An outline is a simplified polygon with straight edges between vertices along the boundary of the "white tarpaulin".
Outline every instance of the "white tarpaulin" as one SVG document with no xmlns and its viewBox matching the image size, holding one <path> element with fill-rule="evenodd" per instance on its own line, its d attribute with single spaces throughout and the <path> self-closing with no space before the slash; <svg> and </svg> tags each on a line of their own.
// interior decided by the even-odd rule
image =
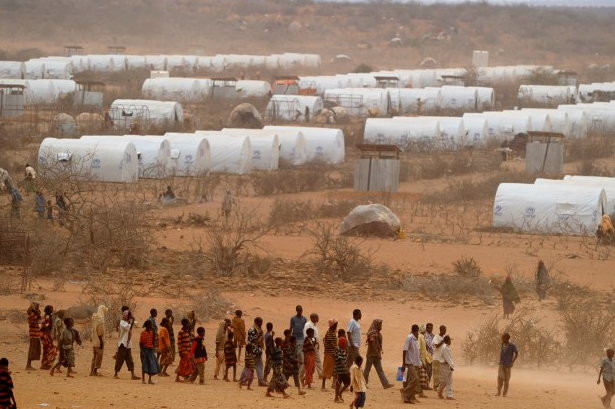
<svg viewBox="0 0 615 409">
<path fill-rule="evenodd" d="M 211 152 L 209 142 L 204 136 L 191 133 L 178 133 L 168 132 L 163 137 L 169 141 L 171 150 L 168 170 L 171 175 L 180 176 L 190 176 L 197 177 L 202 176 L 211 169 Z"/>
<path fill-rule="evenodd" d="M 142 86 L 142 93 L 144 97 L 157 100 L 168 100 L 184 102 L 201 102 L 206 98 L 210 88 L 206 86 L 207 82 L 192 78 L 169 77 L 167 78 L 149 78 L 145 80 Z"/>
<path fill-rule="evenodd" d="M 169 141 L 160 136 L 125 135 L 121 136 L 111 135 L 85 135 L 80 138 L 84 140 L 104 142 L 119 142 L 128 141 L 135 145 L 139 167 L 139 178 L 163 178 L 167 176 L 167 168 L 170 158 L 170 146 Z"/>
<path fill-rule="evenodd" d="M 275 126 L 266 126 L 262 129 L 276 131 L 298 131 L 303 134 L 305 141 L 307 161 L 320 161 L 331 164 L 339 164 L 344 163 L 345 157 L 345 144 L 343 131 L 341 129 L 331 128 L 309 127 Z"/>
<path fill-rule="evenodd" d="M 196 131 L 196 135 L 205 137 L 209 142 L 211 154 L 211 171 L 218 173 L 245 174 L 250 172 L 252 168 L 252 150 L 250 140 L 247 136 L 243 137 L 229 135 L 219 131 Z"/>
<path fill-rule="evenodd" d="M 430 120 L 437 121 L 440 130 L 441 148 L 454 150 L 467 145 L 466 132 L 463 123 L 463 119 L 460 117 L 429 116 L 411 117 L 406 117 L 402 116 L 400 117 L 393 117 L 394 120 L 416 122 L 417 119 L 428 121 Z"/>
<path fill-rule="evenodd" d="M 600 187 L 579 186 L 574 184 L 557 186 L 553 185 L 505 183 L 499 185 L 495 197 L 493 209 L 493 227 L 506 227 L 525 232 L 576 235 L 595 235 L 601 220 L 602 215 L 606 213 L 607 203 L 605 191 Z"/>
<path fill-rule="evenodd" d="M 275 132 L 270 132 L 259 129 L 227 128 L 223 128 L 221 132 L 234 136 L 243 137 L 248 136 L 250 140 L 252 152 L 252 165 L 254 169 L 263 170 L 273 170 L 278 168 L 280 153 L 280 144 L 278 136 Z"/>
<path fill-rule="evenodd" d="M 26 68 L 24 63 L 20 61 L 0 61 L 0 79 L 24 79 L 25 75 Z"/>
<path fill-rule="evenodd" d="M 48 172 L 50 178 L 65 172 L 69 172 L 87 180 L 94 180 L 104 182 L 136 182 L 138 178 L 138 164 L 136 148 L 132 143 L 125 141 L 106 142 L 102 141 L 91 141 L 79 139 L 67 139 L 45 138 L 40 145 L 38 159 L 39 171 Z"/>
<path fill-rule="evenodd" d="M 426 120 L 419 117 L 410 117 L 404 121 L 386 118 L 369 118 L 366 120 L 363 139 L 366 143 L 381 144 L 389 144 L 396 145 L 403 150 L 430 150 L 440 147 L 441 137 L 439 125 L 438 121 L 430 119 Z"/>
</svg>

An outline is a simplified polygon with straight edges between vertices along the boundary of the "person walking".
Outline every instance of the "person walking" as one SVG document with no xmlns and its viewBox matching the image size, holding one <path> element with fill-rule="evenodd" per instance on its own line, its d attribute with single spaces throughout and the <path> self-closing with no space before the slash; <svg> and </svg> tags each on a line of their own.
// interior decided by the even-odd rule
<svg viewBox="0 0 615 409">
<path fill-rule="evenodd" d="M 326 379 L 333 379 L 331 388 L 335 388 L 334 367 L 335 369 L 335 354 L 337 346 L 337 332 L 338 322 L 334 317 L 328 321 L 329 327 L 323 340 L 324 350 L 323 364 L 322 381 L 322 390 L 325 390 Z"/>
<path fill-rule="evenodd" d="M 502 336 L 502 343 L 500 353 L 500 358 L 498 372 L 498 390 L 496 396 L 502 396 L 506 397 L 508 392 L 511 375 L 511 371 L 515 361 L 518 357 L 518 351 L 516 345 L 510 342 L 510 334 L 505 332 Z"/>
<path fill-rule="evenodd" d="M 102 365 L 103 354 L 105 341 L 104 342 L 105 334 L 105 318 L 108 308 L 101 304 L 98 308 L 97 312 L 92 315 L 92 332 L 93 354 L 91 366 L 90 376 L 101 376 L 98 372 Z"/>
<path fill-rule="evenodd" d="M 224 346 L 225 362 L 225 372 L 224 379 L 226 382 L 230 382 L 228 372 L 232 367 L 233 375 L 233 382 L 237 382 L 237 366 L 236 345 L 234 341 L 234 336 L 232 331 L 228 331 L 227 339 Z"/>
<path fill-rule="evenodd" d="M 265 358 L 264 379 L 267 383 L 268 376 L 272 369 L 271 354 L 275 346 L 274 335 L 276 334 L 273 330 L 273 323 L 269 322 L 266 325 L 266 331 L 264 335 L 265 354 Z"/>
<path fill-rule="evenodd" d="M 177 349 L 180 359 L 178 367 L 176 369 L 176 382 L 184 382 L 189 380 L 194 370 L 194 363 L 191 356 L 192 338 L 192 329 L 193 331 L 192 323 L 189 318 L 184 318 L 181 320 L 182 328 L 178 333 L 177 342 Z"/>
<path fill-rule="evenodd" d="M 345 331 L 342 329 L 338 329 L 338 345 L 335 354 L 335 376 L 336 382 L 334 403 L 343 403 L 343 392 L 350 387 L 351 382 L 349 368 L 347 364 L 347 340 L 345 336 Z"/>
<path fill-rule="evenodd" d="M 437 391 L 439 399 L 444 399 L 443 393 L 446 388 L 446 400 L 454 400 L 452 387 L 453 383 L 453 378 L 454 364 L 450 347 L 451 341 L 450 336 L 446 335 L 443 339 L 443 345 L 441 346 L 440 376 L 439 385 Z"/>
<path fill-rule="evenodd" d="M 53 341 L 53 314 L 54 310 L 52 305 L 47 305 L 44 309 L 44 314 L 40 332 L 40 339 L 42 346 L 42 354 L 41 369 L 48 370 L 54 365 L 54 362 L 58 354 L 58 351 Z"/>
<path fill-rule="evenodd" d="M 45 215 L 46 205 L 46 201 L 44 197 L 40 191 L 36 191 L 35 194 L 35 211 L 38 213 L 39 219 L 44 219 Z"/>
<path fill-rule="evenodd" d="M 501 295 L 502 295 L 504 319 L 510 318 L 510 315 L 514 313 L 515 309 L 515 303 L 520 303 L 520 298 L 513 283 L 510 274 L 506 278 L 504 283 L 500 289 Z"/>
<path fill-rule="evenodd" d="M 446 334 L 447 328 L 442 324 L 439 328 L 439 334 L 435 335 L 432 342 L 434 351 L 433 353 L 432 370 L 433 385 L 433 389 L 437 389 L 439 384 L 440 374 L 439 370 L 440 366 L 441 354 L 441 348 L 443 344 L 444 337 Z"/>
<path fill-rule="evenodd" d="M 270 353 L 270 358 L 272 373 L 272 377 L 266 393 L 266 397 L 273 397 L 272 392 L 281 393 L 285 399 L 290 396 L 285 392 L 289 385 L 283 373 L 283 358 L 282 345 L 283 341 L 281 337 L 274 338 L 274 345 Z"/>
<path fill-rule="evenodd" d="M 354 394 L 354 399 L 350 405 L 350 409 L 354 407 L 356 409 L 364 407 L 366 400 L 367 385 L 363 375 L 361 368 L 363 362 L 363 358 L 361 356 L 357 356 L 355 359 L 353 364 L 350 368 L 351 385 L 351 389 Z"/>
<path fill-rule="evenodd" d="M 173 343 L 170 337 L 170 330 L 171 326 L 169 318 L 166 316 L 160 321 L 159 336 L 159 346 L 160 360 L 159 360 L 161 369 L 160 376 L 164 377 L 168 377 L 169 375 L 167 371 L 169 366 L 173 363 L 173 351 L 172 347 Z"/>
<path fill-rule="evenodd" d="M 21 194 L 17 188 L 13 186 L 8 187 L 8 191 L 11 197 L 11 218 L 20 219 L 20 215 L 21 205 L 23 201 Z"/>
<path fill-rule="evenodd" d="M 257 316 L 254 320 L 254 325 L 248 330 L 247 337 L 248 343 L 253 344 L 252 353 L 254 357 L 255 368 L 259 386 L 268 386 L 268 383 L 264 379 L 264 367 L 262 353 L 263 355 L 264 341 L 264 333 L 262 329 L 263 319 Z"/>
<path fill-rule="evenodd" d="M 200 385 L 204 384 L 204 379 L 205 364 L 207 361 L 208 357 L 206 349 L 204 342 L 205 334 L 205 330 L 202 326 L 197 329 L 197 334 L 192 343 L 190 355 L 191 358 L 194 363 L 194 369 L 192 374 L 189 379 L 189 382 L 193 383 L 198 376 Z"/>
<path fill-rule="evenodd" d="M 355 309 L 353 312 L 353 318 L 349 321 L 346 332 L 347 332 L 348 347 L 347 350 L 347 364 L 349 368 L 353 364 L 356 357 L 360 355 L 361 335 L 361 327 L 359 321 L 361 320 L 362 316 L 361 310 Z"/>
<path fill-rule="evenodd" d="M 431 357 L 428 353 L 427 348 L 427 342 L 425 337 L 426 329 L 426 325 L 421 324 L 419 328 L 419 349 L 420 357 L 422 365 L 419 369 L 419 376 L 421 388 L 423 390 L 431 390 L 431 387 L 429 385 L 429 380 L 427 371 L 427 367 L 428 363 L 431 367 Z"/>
<path fill-rule="evenodd" d="M 406 339 L 403 349 L 402 358 L 402 366 L 404 373 L 404 381 L 403 388 L 400 390 L 404 403 L 419 403 L 415 395 L 422 395 L 422 390 L 419 383 L 418 368 L 421 368 L 420 354 L 418 342 L 419 326 L 414 323 L 411 328 L 411 332 Z"/>
<path fill-rule="evenodd" d="M 154 350 L 156 354 L 158 359 L 160 355 L 159 348 L 158 327 L 156 319 L 158 314 L 157 309 L 153 308 L 150 311 L 150 315 L 147 320 L 146 322 L 150 322 L 152 326 L 151 330 L 152 330 L 153 337 L 154 341 Z M 145 324 L 144 322 L 143 328 L 145 328 Z"/>
<path fill-rule="evenodd" d="M 134 319 L 129 309 L 127 309 L 122 312 L 122 318 L 119 324 L 118 347 L 115 357 L 114 379 L 119 379 L 118 374 L 125 362 L 128 369 L 131 373 L 131 380 L 138 380 L 140 379 L 135 373 L 134 361 L 132 355 L 132 331 L 134 324 Z"/>
<path fill-rule="evenodd" d="M 27 311 L 27 316 L 29 328 L 29 343 L 28 356 L 26 368 L 28 370 L 35 369 L 31 366 L 33 361 L 39 361 L 41 357 L 41 343 L 40 338 L 41 334 L 40 325 L 42 319 L 41 317 L 40 304 L 37 302 L 32 302 Z"/>
<path fill-rule="evenodd" d="M 615 380 L 614 376 L 615 372 L 615 363 L 613 359 L 615 353 L 613 349 L 610 348 L 606 350 L 606 357 L 602 361 L 600 367 L 597 384 L 599 385 L 602 378 L 604 387 L 606 392 L 605 396 L 600 398 L 605 409 L 606 408 L 610 408 L 611 401 L 613 396 L 615 392 Z"/>
<path fill-rule="evenodd" d="M 297 343 L 297 358 L 299 365 L 299 378 L 303 380 L 304 372 L 304 364 L 303 345 L 305 336 L 304 333 L 305 324 L 308 322 L 305 316 L 303 316 L 303 309 L 301 305 L 296 305 L 296 315 L 290 318 L 290 323 L 291 335 L 296 337 Z"/>
<path fill-rule="evenodd" d="M 237 359 L 240 360 L 242 353 L 242 349 L 246 344 L 246 331 L 245 322 L 242 317 L 243 313 L 241 310 L 235 310 L 235 317 L 233 317 L 231 325 L 234 336 L 235 343 L 237 347 Z"/>
<path fill-rule="evenodd" d="M 430 386 L 433 375 L 433 355 L 434 351 L 433 342 L 435 335 L 433 332 L 433 323 L 426 323 L 426 329 L 424 335 L 426 343 L 427 357 L 426 362 L 427 360 L 426 368 L 428 379 L 428 384 Z"/>
<path fill-rule="evenodd" d="M 153 323 L 148 319 L 144 324 L 144 329 L 141 334 L 139 342 L 140 350 L 140 355 L 142 366 L 142 383 L 145 384 L 145 375 L 148 374 L 148 384 L 154 384 L 152 377 L 160 373 L 160 367 L 156 357 L 156 347 L 155 341 L 156 337 L 153 330 Z"/>
<path fill-rule="evenodd" d="M 364 378 L 367 385 L 369 381 L 369 376 L 372 366 L 374 367 L 380 379 L 382 385 L 384 389 L 392 388 L 394 385 L 389 382 L 385 374 L 382 366 L 383 344 L 383 338 L 381 333 L 383 320 L 379 319 L 374 319 L 367 333 L 366 338 L 367 348 L 365 369 L 364 370 Z"/>
<path fill-rule="evenodd" d="M 544 300 L 547 296 L 547 292 L 551 285 L 551 281 L 549 271 L 542 260 L 540 260 L 537 269 L 535 279 L 536 288 L 536 292 L 540 301 Z"/>
<path fill-rule="evenodd" d="M 220 371 L 224 364 L 224 359 L 225 355 L 224 350 L 225 344 L 228 338 L 228 333 L 231 327 L 231 323 L 230 319 L 226 318 L 221 322 L 219 324 L 218 329 L 216 334 L 215 345 L 215 351 L 216 363 L 214 375 L 214 379 L 218 380 Z"/>
<path fill-rule="evenodd" d="M 307 330 L 310 328 L 314 330 L 314 338 L 317 340 L 315 352 L 315 369 L 317 374 L 320 379 L 322 379 L 322 362 L 320 356 L 320 337 L 318 328 L 319 316 L 317 313 L 311 313 L 310 318 L 306 323 L 303 330 L 304 336 L 304 340 L 307 335 Z"/>
<path fill-rule="evenodd" d="M 170 353 L 171 363 L 173 363 L 175 359 L 176 351 L 175 335 L 173 327 L 174 326 L 175 318 L 171 309 L 165 309 L 165 316 L 168 320 L 168 324 L 167 329 L 171 346 L 170 345 L 171 350 Z"/>
<path fill-rule="evenodd" d="M 65 327 L 60 338 L 59 343 L 61 345 L 60 352 L 60 359 L 50 371 L 50 375 L 54 376 L 55 371 L 61 366 L 67 367 L 66 378 L 73 378 L 74 371 L 71 369 L 75 367 L 75 361 L 74 344 L 82 345 L 82 343 L 79 332 L 73 328 L 74 326 L 74 322 L 72 318 L 65 318 L 64 323 Z"/>
</svg>

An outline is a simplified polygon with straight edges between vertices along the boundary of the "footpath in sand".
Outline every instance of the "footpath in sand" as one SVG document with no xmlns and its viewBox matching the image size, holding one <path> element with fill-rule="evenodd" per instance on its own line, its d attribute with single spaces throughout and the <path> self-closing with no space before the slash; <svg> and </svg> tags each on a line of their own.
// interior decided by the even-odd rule
<svg viewBox="0 0 615 409">
<path fill-rule="evenodd" d="M 446 324 L 453 339 L 453 352 L 457 365 L 454 376 L 455 401 L 442 401 L 431 391 L 427 391 L 428 399 L 422 399 L 419 407 L 444 408 L 584 409 L 601 407 L 597 396 L 604 393 L 602 385 L 597 386 L 595 373 L 591 371 L 585 374 L 514 368 L 509 396 L 505 398 L 494 397 L 497 367 L 469 367 L 464 365 L 461 353 L 461 344 L 468 329 L 473 328 L 486 315 L 491 315 L 498 307 L 464 309 L 460 307 L 450 308 L 424 302 L 414 303 L 409 300 L 380 302 L 374 301 L 356 303 L 329 299 L 277 297 L 246 293 L 228 293 L 227 297 L 246 312 L 245 320 L 248 325 L 256 315 L 274 323 L 276 334 L 280 334 L 288 325 L 296 303 L 303 304 L 305 313 L 318 312 L 321 318 L 320 330 L 323 337 L 327 320 L 334 316 L 345 326 L 353 308 L 363 309 L 363 334 L 374 318 L 383 318 L 384 362 L 385 371 L 391 382 L 401 359 L 401 348 L 411 323 L 430 321 L 437 325 Z M 65 409 L 76 408 L 197 408 L 337 408 L 345 406 L 333 402 L 333 392 L 329 389 L 325 392 L 313 388 L 304 396 L 298 396 L 294 387 L 287 389 L 293 398 L 286 400 L 279 397 L 272 399 L 264 397 L 265 389 L 257 387 L 252 391 L 240 390 L 235 383 L 213 380 L 214 363 L 212 358 L 214 354 L 213 339 L 218 322 L 204 323 L 210 361 L 206 366 L 206 383 L 203 387 L 195 384 L 176 384 L 172 378 L 156 378 L 157 385 L 142 385 L 140 381 L 130 381 L 125 368 L 119 380 L 112 379 L 113 356 L 116 345 L 116 333 L 108 339 L 102 371 L 105 377 L 88 377 L 92 345 L 86 341 L 83 347 L 77 347 L 77 374 L 75 379 L 67 379 L 63 376 L 50 377 L 47 371 L 24 371 L 27 349 L 26 324 L 13 325 L 5 321 L 1 324 L 3 336 L 0 340 L 0 355 L 10 358 L 19 408 L 34 408 L 44 407 Z M 397 387 L 385 391 L 381 388 L 376 373 L 371 373 L 366 407 L 382 409 L 404 407 Z M 149 308 L 155 307 L 161 310 L 179 300 L 139 298 L 137 316 L 140 323 L 146 318 Z M 68 292 L 49 293 L 45 302 L 64 309 L 75 303 L 79 294 Z M 0 307 L 26 309 L 28 301 L 18 296 L 0 297 Z M 138 372 L 140 368 L 137 343 L 135 338 L 133 352 Z M 176 320 L 181 319 L 181 311 L 176 311 Z M 351 400 L 348 392 L 345 396 L 346 403 Z"/>
</svg>

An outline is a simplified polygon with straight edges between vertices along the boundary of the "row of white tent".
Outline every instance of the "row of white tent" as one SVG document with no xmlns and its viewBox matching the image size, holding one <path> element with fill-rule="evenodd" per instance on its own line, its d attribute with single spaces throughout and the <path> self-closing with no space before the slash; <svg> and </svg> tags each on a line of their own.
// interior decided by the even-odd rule
<svg viewBox="0 0 615 409">
<path fill-rule="evenodd" d="M 559 105 L 556 109 L 538 108 L 523 108 L 519 110 L 489 111 L 478 113 L 466 113 L 461 117 L 420 116 L 414 117 L 403 116 L 390 118 L 368 118 L 365 123 L 364 138 L 366 142 L 378 144 L 393 144 L 404 150 L 418 149 L 423 150 L 439 149 L 452 150 L 470 146 L 483 146 L 490 142 L 500 143 L 512 140 L 516 134 L 532 131 L 561 133 L 567 138 L 580 139 L 585 138 L 591 133 L 598 134 L 602 133 L 615 134 L 615 101 L 590 104 L 575 104 Z"/>
<path fill-rule="evenodd" d="M 378 71 L 366 73 L 352 73 L 332 75 L 310 76 L 299 76 L 299 87 L 305 89 L 315 89 L 318 94 L 323 95 L 327 89 L 346 88 L 375 88 L 380 87 L 382 83 L 379 79 L 383 79 L 387 82 L 396 79 L 397 87 L 402 88 L 414 88 L 437 87 L 444 85 L 446 76 L 457 77 L 465 77 L 468 73 L 465 68 L 436 68 L 432 69 L 400 69 L 385 71 Z M 495 84 L 499 82 L 508 82 L 521 80 L 528 77 L 536 70 L 540 69 L 546 72 L 554 72 L 554 68 L 550 66 L 525 65 L 517 66 L 499 66 L 478 68 L 477 79 L 480 83 L 489 84 Z"/>
<path fill-rule="evenodd" d="M 0 79 L 0 85 L 16 85 L 24 87 L 23 92 L 25 99 L 24 103 L 27 105 L 44 104 L 50 104 L 58 102 L 62 98 L 72 94 L 79 89 L 75 81 L 71 80 L 49 79 L 28 80 L 10 79 Z"/>
<path fill-rule="evenodd" d="M 197 103 L 209 98 L 224 97 L 249 98 L 262 98 L 270 96 L 272 91 L 271 86 L 267 81 L 255 80 L 216 81 L 206 78 L 167 77 L 169 78 L 149 78 L 145 80 L 142 86 L 142 93 L 145 98 L 149 98 L 163 100 L 173 100 L 181 102 L 188 102 Z M 233 88 L 233 93 L 229 94 L 227 88 Z"/>
<path fill-rule="evenodd" d="M 162 178 L 170 176 L 202 176 L 209 172 L 220 173 L 245 174 L 253 170 L 276 170 L 281 159 L 294 166 L 316 161 L 333 164 L 343 163 L 345 158 L 344 137 L 342 130 L 331 128 L 294 127 L 277 127 L 272 126 L 261 129 L 245 129 L 227 128 L 220 131 L 197 131 L 193 133 L 167 133 L 163 135 L 85 135 L 78 139 L 67 139 L 45 138 L 40 146 L 38 160 L 41 171 L 56 172 L 68 169 L 84 178 L 106 182 L 133 182 L 141 178 Z"/>
<path fill-rule="evenodd" d="M 247 69 L 292 70 L 306 68 L 320 68 L 321 58 L 316 54 L 292 53 L 267 55 L 241 55 L 235 54 L 208 56 L 182 55 L 74 55 L 69 57 L 55 56 L 36 58 L 24 62 L 16 61 L 0 61 L 0 78 L 25 79 L 71 79 L 73 74 L 89 71 L 108 73 L 137 69 L 165 70 L 169 71 L 179 69 L 189 71 L 204 70 L 212 72 L 223 72 L 230 69 Z"/>
<path fill-rule="evenodd" d="M 615 94 L 615 82 L 605 82 L 601 83 L 580 84 L 578 87 L 578 92 L 579 100 L 584 102 L 588 101 L 594 101 L 599 93 L 606 94 Z"/>
<path fill-rule="evenodd" d="M 521 104 L 528 102 L 549 105 L 565 104 L 576 103 L 578 100 L 578 94 L 576 86 L 570 85 L 519 85 L 518 98 Z"/>
<path fill-rule="evenodd" d="M 534 233 L 576 235 L 595 235 L 602 220 L 603 215 L 615 216 L 615 178 L 607 177 L 583 176 L 572 176 L 568 175 L 563 180 L 537 179 L 534 184 L 505 183 L 499 185 L 495 197 L 493 209 L 493 226 L 500 228 L 512 228 L 517 231 Z"/>
</svg>

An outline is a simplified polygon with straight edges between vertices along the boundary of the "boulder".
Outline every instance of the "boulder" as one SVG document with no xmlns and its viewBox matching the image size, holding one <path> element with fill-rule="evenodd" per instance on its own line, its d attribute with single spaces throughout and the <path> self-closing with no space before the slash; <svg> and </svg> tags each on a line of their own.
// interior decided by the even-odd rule
<svg viewBox="0 0 615 409">
<path fill-rule="evenodd" d="M 77 126 L 80 133 L 88 133 L 97 132 L 103 130 L 104 126 L 104 119 L 101 114 L 95 113 L 84 112 L 77 115 L 76 120 Z"/>
<path fill-rule="evenodd" d="M 371 204 L 367 205 L 361 205 L 354 208 L 343 220 L 340 227 L 340 234 L 345 235 L 371 236 L 384 237 L 395 237 L 401 229 L 401 224 L 399 219 L 390 209 L 383 205 L 379 204 Z"/>
<path fill-rule="evenodd" d="M 54 117 L 53 122 L 54 126 L 54 130 L 62 136 L 74 136 L 77 130 L 77 126 L 75 120 L 71 115 L 64 113 L 59 113 Z"/>
<path fill-rule="evenodd" d="M 236 128 L 242 128 L 261 129 L 263 126 L 263 121 L 262 117 L 256 108 L 251 103 L 241 103 L 234 108 L 228 118 L 227 123 L 227 127 Z"/>
</svg>

